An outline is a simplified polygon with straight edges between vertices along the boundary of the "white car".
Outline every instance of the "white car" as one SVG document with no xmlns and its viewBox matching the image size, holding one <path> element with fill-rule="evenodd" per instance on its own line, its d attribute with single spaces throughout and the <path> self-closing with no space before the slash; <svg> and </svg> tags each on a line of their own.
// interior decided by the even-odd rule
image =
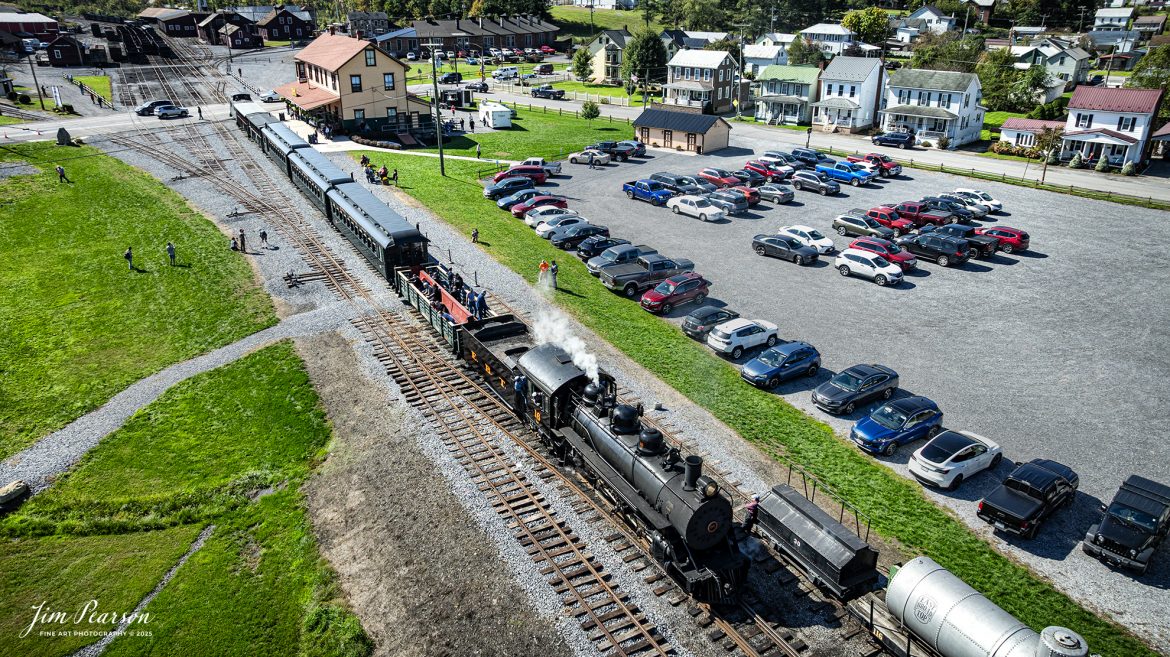
<svg viewBox="0 0 1170 657">
<path fill-rule="evenodd" d="M 822 255 L 831 253 L 835 250 L 835 246 L 832 240 L 813 228 L 803 225 L 793 225 L 789 226 L 781 227 L 777 232 L 782 235 L 788 235 L 797 239 L 804 245 L 815 249 Z"/>
<path fill-rule="evenodd" d="M 536 234 L 542 238 L 549 239 L 556 235 L 562 234 L 568 227 L 579 224 L 588 223 L 586 219 L 582 217 L 574 215 L 561 215 L 549 219 L 536 227 Z"/>
<path fill-rule="evenodd" d="M 414 51 L 409 51 L 411 52 L 407 52 L 406 59 L 409 61 L 418 61 L 418 53 Z"/>
<path fill-rule="evenodd" d="M 775 324 L 761 320 L 752 320 L 737 318 L 719 324 L 708 334 L 707 341 L 708 346 L 720 353 L 730 355 L 733 360 L 741 357 L 745 350 L 760 346 L 772 347 L 779 341 L 778 328 Z"/>
<path fill-rule="evenodd" d="M 521 162 L 520 166 L 538 166 L 543 168 L 550 177 L 562 173 L 561 163 L 556 161 L 552 162 L 547 161 L 542 157 L 530 157 Z"/>
<path fill-rule="evenodd" d="M 985 205 L 995 212 L 999 212 L 1003 211 L 1003 206 L 1002 202 L 996 199 L 986 192 L 981 190 L 966 188 L 960 188 L 955 190 L 956 194 L 970 197 L 974 200 Z"/>
<path fill-rule="evenodd" d="M 901 268 L 891 263 L 878 254 L 853 248 L 847 248 L 838 255 L 834 262 L 834 267 L 838 269 L 841 275 L 846 277 L 855 275 L 870 279 L 880 286 L 896 285 L 902 282 L 903 276 Z"/>
<path fill-rule="evenodd" d="M 876 164 L 866 161 L 859 161 L 855 162 L 849 162 L 852 164 L 863 169 L 864 170 L 874 177 L 880 176 L 881 172 Z"/>
<path fill-rule="evenodd" d="M 527 211 L 524 218 L 526 225 L 535 228 L 547 221 L 560 216 L 578 216 L 578 211 L 549 205 L 538 206 Z"/>
<path fill-rule="evenodd" d="M 990 206 L 981 201 L 968 196 L 954 193 L 942 193 L 937 195 L 940 198 L 958 204 L 972 213 L 974 219 L 981 219 L 991 212 Z"/>
<path fill-rule="evenodd" d="M 154 109 L 154 113 L 159 119 L 178 118 L 185 118 L 189 116 L 189 112 L 186 108 L 174 105 L 162 105 Z"/>
<path fill-rule="evenodd" d="M 721 220 L 725 218 L 725 212 L 703 197 L 692 195 L 687 195 L 670 198 L 665 205 L 676 214 L 684 214 L 695 217 L 705 222 L 713 220 Z"/>
<path fill-rule="evenodd" d="M 283 98 L 273 90 L 269 90 L 269 91 L 262 93 L 259 97 L 262 102 L 280 102 Z"/>
<path fill-rule="evenodd" d="M 568 160 L 574 164 L 588 164 L 591 153 L 593 156 L 593 161 L 595 165 L 605 165 L 610 163 L 611 159 L 611 155 L 595 150 L 588 149 L 583 151 L 570 154 Z"/>
<path fill-rule="evenodd" d="M 994 470 L 1002 460 L 1002 449 L 998 444 L 982 436 L 970 432 L 946 430 L 937 435 L 913 454 L 908 463 L 908 469 L 917 480 L 924 484 L 934 486 L 950 491 L 955 490 L 964 481 L 984 470 Z"/>
</svg>

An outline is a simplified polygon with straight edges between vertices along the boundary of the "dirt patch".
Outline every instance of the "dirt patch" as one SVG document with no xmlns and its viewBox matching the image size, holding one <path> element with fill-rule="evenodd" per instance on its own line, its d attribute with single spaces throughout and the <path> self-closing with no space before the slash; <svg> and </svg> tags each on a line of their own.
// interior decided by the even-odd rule
<svg viewBox="0 0 1170 657">
<path fill-rule="evenodd" d="M 298 341 L 298 348 L 333 425 L 333 450 L 305 488 L 314 529 L 324 555 L 335 569 L 349 601 L 376 645 L 375 655 L 415 656 L 458 655 L 493 655 L 557 657 L 571 653 L 557 630 L 534 612 L 525 593 L 504 567 L 498 554 L 444 483 L 444 478 L 418 448 L 406 411 L 390 398 L 385 387 L 363 375 L 351 345 L 336 332 Z"/>
</svg>

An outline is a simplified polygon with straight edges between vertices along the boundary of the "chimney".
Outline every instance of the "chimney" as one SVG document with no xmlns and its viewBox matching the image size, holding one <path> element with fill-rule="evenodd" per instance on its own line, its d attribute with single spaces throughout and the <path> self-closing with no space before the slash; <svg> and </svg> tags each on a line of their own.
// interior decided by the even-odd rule
<svg viewBox="0 0 1170 657">
<path fill-rule="evenodd" d="M 456 18 L 456 24 L 455 29 L 458 30 L 460 29 L 460 18 L 458 15 Z"/>
</svg>

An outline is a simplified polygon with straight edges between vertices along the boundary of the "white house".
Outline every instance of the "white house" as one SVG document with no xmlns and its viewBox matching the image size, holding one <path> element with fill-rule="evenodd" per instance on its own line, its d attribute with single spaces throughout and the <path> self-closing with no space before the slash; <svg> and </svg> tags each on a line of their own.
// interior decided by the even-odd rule
<svg viewBox="0 0 1170 657">
<path fill-rule="evenodd" d="M 1133 8 L 1126 8 L 1103 8 L 1096 11 L 1094 18 L 1093 30 L 1126 30 L 1133 16 L 1134 12 Z"/>
<path fill-rule="evenodd" d="M 743 57 L 744 69 L 753 76 L 757 76 L 760 71 L 768 66 L 778 64 L 782 65 L 787 64 L 788 56 L 785 48 L 778 45 L 773 46 L 759 45 L 748 45 L 743 48 Z"/>
<path fill-rule="evenodd" d="M 771 46 L 781 46 L 786 50 L 796 38 L 796 34 L 780 33 L 766 33 L 758 38 L 755 43 L 756 45 Z"/>
<path fill-rule="evenodd" d="M 931 5 L 924 5 L 912 13 L 907 17 L 908 25 L 916 27 L 921 31 L 928 31 L 937 34 L 941 34 L 955 29 L 956 19 L 945 14 L 937 8 Z M 918 24 L 911 21 L 922 21 Z"/>
<path fill-rule="evenodd" d="M 1085 158 L 1102 156 L 1119 158 L 1123 162 L 1139 163 L 1147 159 L 1151 147 L 1150 136 L 1153 129 L 1153 121 L 1161 102 L 1164 91 L 1160 89 L 1090 87 L 1081 85 L 1076 88 L 1068 105 L 1069 116 L 1064 127 L 1063 156 L 1079 151 Z"/>
<path fill-rule="evenodd" d="M 1064 129 L 1065 121 L 1032 119 L 1012 117 L 1007 119 L 1001 127 L 1000 136 L 1000 141 L 1016 146 L 1031 148 L 1036 146 L 1036 138 L 1045 128 Z"/>
<path fill-rule="evenodd" d="M 854 41 L 856 34 L 839 24 L 820 23 L 800 31 L 799 35 L 809 40 L 825 53 L 831 55 L 840 55 Z"/>
<path fill-rule="evenodd" d="M 820 100 L 812 104 L 814 110 L 813 123 L 823 125 L 833 125 L 852 132 L 872 126 L 875 122 L 875 113 L 885 72 L 879 59 L 864 57 L 851 57 L 842 55 L 834 58 L 820 75 Z"/>
<path fill-rule="evenodd" d="M 935 141 L 944 136 L 948 137 L 950 149 L 979 140 L 986 108 L 981 106 L 981 85 L 977 75 L 969 73 L 902 68 L 892 73 L 886 86 L 884 107 L 881 111 L 883 130 L 913 129 L 920 141 Z"/>
</svg>

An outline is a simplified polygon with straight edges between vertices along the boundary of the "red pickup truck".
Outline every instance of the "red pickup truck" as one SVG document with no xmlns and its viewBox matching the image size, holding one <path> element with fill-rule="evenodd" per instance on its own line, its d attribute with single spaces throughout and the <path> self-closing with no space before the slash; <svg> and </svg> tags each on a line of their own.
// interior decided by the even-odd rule
<svg viewBox="0 0 1170 657">
<path fill-rule="evenodd" d="M 876 153 L 868 153 L 870 154 L 848 156 L 846 161 L 858 163 L 865 163 L 875 167 L 880 176 L 884 177 L 897 176 L 902 173 L 902 166 L 887 156 Z"/>
<path fill-rule="evenodd" d="M 894 231 L 895 236 L 900 236 L 908 233 L 914 229 L 915 225 L 912 221 L 900 217 L 898 212 L 890 207 L 880 206 L 871 209 L 864 214 L 873 219 L 883 226 L 887 227 Z"/>
<path fill-rule="evenodd" d="M 891 206 L 901 218 L 909 220 L 919 227 L 931 224 L 939 226 L 955 222 L 955 217 L 951 212 L 934 210 L 926 203 L 913 201 L 908 201 Z"/>
</svg>

